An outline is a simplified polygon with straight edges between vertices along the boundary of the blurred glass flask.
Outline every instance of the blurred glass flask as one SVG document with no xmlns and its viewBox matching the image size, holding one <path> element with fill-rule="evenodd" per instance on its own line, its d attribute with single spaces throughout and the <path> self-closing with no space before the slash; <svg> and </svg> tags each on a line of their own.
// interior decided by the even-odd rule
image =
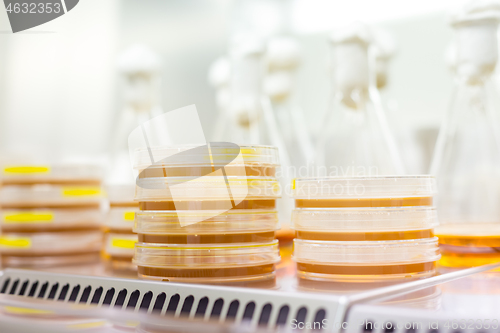
<svg viewBox="0 0 500 333">
<path fill-rule="evenodd" d="M 318 174 L 322 176 L 367 176 L 400 174 L 404 173 L 402 162 L 398 150 L 387 121 L 376 82 L 375 50 L 371 31 L 363 25 L 355 25 L 342 30 L 332 35 L 332 74 L 333 92 L 331 96 L 322 131 L 318 139 L 316 151 L 318 167 Z"/>
<path fill-rule="evenodd" d="M 265 44 L 258 38 L 249 37 L 236 40 L 231 46 L 230 53 L 230 71 L 228 87 L 224 88 L 222 84 L 217 93 L 223 93 L 223 98 L 217 97 L 220 113 L 215 127 L 216 131 L 213 136 L 213 141 L 217 142 L 226 141 L 241 144 L 260 144 L 276 146 L 279 150 L 281 166 L 290 166 L 290 159 L 286 146 L 279 130 L 271 102 L 263 91 Z M 217 87 L 216 78 L 212 84 Z"/>
<path fill-rule="evenodd" d="M 160 103 L 161 85 L 161 75 L 160 77 L 161 63 L 159 57 L 151 50 L 146 46 L 137 44 L 130 47 L 123 52 L 118 60 L 118 69 L 121 77 L 124 105 L 118 116 L 118 121 L 112 138 L 111 147 L 111 171 L 108 177 L 108 183 L 113 184 L 124 184 L 135 183 L 132 170 L 132 166 L 129 158 L 128 143 L 129 134 L 136 128 L 150 119 L 163 113 Z M 158 135 L 166 136 L 164 142 L 168 142 L 167 133 L 159 133 Z"/>
<path fill-rule="evenodd" d="M 219 116 L 215 126 L 216 130 L 212 138 L 216 142 L 230 142 L 238 144 L 270 145 L 278 148 L 281 167 L 277 173 L 282 193 L 282 199 L 278 201 L 279 219 L 284 229 L 288 229 L 293 202 L 287 194 L 291 183 L 289 172 L 292 165 L 288 149 L 278 125 L 272 103 L 263 90 L 263 86 L 265 71 L 265 56 L 266 48 L 261 39 L 249 36 L 239 38 L 231 45 L 229 57 L 229 66 L 223 62 L 215 63 L 209 76 L 213 86 L 217 89 L 217 102 L 219 109 Z M 224 79 L 227 66 L 230 68 L 229 81 Z M 223 83 L 228 81 L 228 87 Z"/>
<path fill-rule="evenodd" d="M 431 173 L 437 177 L 438 187 L 437 207 L 441 226 L 436 230 L 443 248 L 443 265 L 457 267 L 472 266 L 500 260 L 500 255 L 497 250 L 500 245 L 500 135 L 497 113 L 500 109 L 500 104 L 496 98 L 497 93 L 492 78 L 498 59 L 498 39 L 497 34 L 500 17 L 500 4 L 491 2 L 476 5 L 472 3 L 453 19 L 452 24 L 455 34 L 453 46 L 453 67 L 455 74 L 455 85 L 450 106 L 441 127 L 431 166 Z M 476 254 L 468 256 L 464 247 L 473 247 Z"/>
<path fill-rule="evenodd" d="M 300 50 L 298 42 L 291 36 L 282 35 L 271 38 L 268 43 L 267 52 L 267 71 L 264 83 L 264 92 L 270 98 L 275 114 L 278 129 L 289 154 L 291 165 L 296 168 L 305 167 L 312 163 L 314 158 L 314 147 L 311 141 L 306 122 L 302 110 L 294 98 L 294 89 L 296 78 L 296 71 L 300 64 Z M 296 174 L 295 177 L 300 176 L 308 176 Z"/>
</svg>

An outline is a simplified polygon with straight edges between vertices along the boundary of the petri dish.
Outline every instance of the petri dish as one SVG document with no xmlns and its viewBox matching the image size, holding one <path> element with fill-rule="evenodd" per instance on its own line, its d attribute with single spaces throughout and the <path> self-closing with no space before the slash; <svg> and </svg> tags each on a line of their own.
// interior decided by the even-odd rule
<svg viewBox="0 0 500 333">
<path fill-rule="evenodd" d="M 437 213 L 435 207 L 420 206 L 416 207 L 409 207 L 379 208 L 375 207 L 343 208 L 305 208 L 292 210 L 292 225 L 296 233 L 296 237 L 300 239 L 335 241 L 372 241 L 418 239 L 434 237 L 433 228 L 438 225 Z"/>
<path fill-rule="evenodd" d="M 243 200 L 262 199 L 278 199 L 281 195 L 281 189 L 278 180 L 273 177 L 263 177 L 214 176 L 210 177 L 173 177 L 151 178 L 138 179 L 137 182 L 135 201 L 186 201 L 209 200 L 215 201 L 220 200 L 238 200 L 238 202 Z M 172 189 L 175 189 L 175 195 L 172 194 Z"/>
<path fill-rule="evenodd" d="M 129 233 L 116 233 L 111 231 L 105 234 L 104 247 L 104 251 L 107 256 L 116 257 L 127 258 L 131 259 L 134 254 L 134 247 L 138 240 L 137 234 Z"/>
<path fill-rule="evenodd" d="M 103 170 L 99 165 L 66 164 L 38 165 L 32 164 L 12 164 L 3 166 L 3 176 L 2 180 L 4 185 L 23 184 L 47 184 L 98 185 L 101 183 L 103 176 Z"/>
<path fill-rule="evenodd" d="M 410 240 L 376 241 L 326 241 L 295 239 L 293 260 L 297 263 L 297 277 L 302 278 L 316 280 L 350 281 L 354 282 L 359 281 L 365 282 L 392 279 L 398 279 L 412 277 L 425 277 L 435 274 L 435 263 L 440 257 L 437 237 L 424 239 Z"/>
<path fill-rule="evenodd" d="M 104 215 L 103 209 L 90 207 L 91 208 L 67 208 L 33 209 L 4 209 L 1 213 L 1 226 L 3 231 L 49 231 L 56 230 L 100 228 L 103 225 Z"/>
<path fill-rule="evenodd" d="M 188 172 L 195 172 L 196 167 L 205 166 L 213 167 L 218 169 L 223 168 L 231 172 L 231 168 L 244 166 L 251 167 L 266 167 L 271 168 L 279 165 L 279 155 L 277 147 L 257 145 L 243 145 L 239 146 L 232 144 L 221 142 L 223 143 L 211 143 L 205 146 L 187 145 L 152 147 L 148 149 L 138 149 L 132 153 L 133 167 L 137 170 L 146 170 L 175 168 L 182 167 Z M 152 158 L 156 163 L 151 163 Z M 238 154 L 242 158 L 237 158 Z"/>
<path fill-rule="evenodd" d="M 104 195 L 100 186 L 88 185 L 61 185 L 39 184 L 33 185 L 15 185 L 5 186 L 0 189 L 0 200 L 3 208 L 33 208 L 37 207 L 50 208 L 74 207 L 87 206 L 99 207 L 103 201 Z"/>
<path fill-rule="evenodd" d="M 271 280 L 275 280 L 275 266 L 280 260 L 277 240 L 268 243 L 256 244 L 204 244 L 200 245 L 182 244 L 168 244 L 136 243 L 134 262 L 138 267 L 139 278 L 167 281 L 198 283 L 258 282 Z"/>
<path fill-rule="evenodd" d="M 131 206 L 132 207 L 118 206 L 120 207 L 110 206 L 106 219 L 105 225 L 107 228 L 112 230 L 127 231 L 131 232 L 134 226 L 135 214 L 139 212 L 139 208 Z"/>
<path fill-rule="evenodd" d="M 152 211 L 157 210 L 165 211 L 174 210 L 203 210 L 226 209 L 228 205 L 228 200 L 185 200 L 183 201 L 143 202 L 139 202 L 139 210 L 150 210 Z M 273 199 L 269 200 L 243 200 L 238 203 L 231 204 L 232 209 L 263 209 L 270 210 L 276 208 L 276 200 Z"/>
<path fill-rule="evenodd" d="M 226 175 L 227 176 L 272 177 L 276 177 L 277 166 L 275 165 L 252 163 L 246 163 L 239 165 L 230 165 L 216 164 L 212 165 L 210 163 L 206 165 L 188 166 L 170 166 L 166 165 L 154 166 L 140 171 L 138 177 L 140 179 L 147 178 L 170 177 L 191 177 L 214 176 L 217 174 L 213 171 L 223 168 Z"/>
<path fill-rule="evenodd" d="M 47 232 L 5 232 L 0 237 L 0 252 L 4 255 L 13 255 L 42 256 L 52 254 L 84 253 L 100 251 L 102 247 L 102 232 L 99 230 L 88 230 L 86 231 L 69 231 Z"/>
<path fill-rule="evenodd" d="M 84 265 L 85 264 L 98 263 L 100 259 L 100 253 L 96 250 L 95 252 L 83 253 L 55 254 L 51 255 L 33 256 L 5 255 L 2 256 L 2 263 L 5 267 L 16 268 L 28 268 L 35 269 L 51 267 L 64 266 Z"/>
<path fill-rule="evenodd" d="M 105 189 L 110 206 L 115 207 L 124 206 L 126 207 L 131 206 L 133 207 L 139 205 L 134 200 L 135 188 L 135 184 L 113 184 L 111 185 L 107 185 Z"/>
<path fill-rule="evenodd" d="M 500 223 L 459 223 L 455 224 L 444 224 L 435 229 L 439 238 L 440 244 L 458 246 L 489 247 L 496 248 L 500 247 Z"/>
<path fill-rule="evenodd" d="M 440 266 L 452 268 L 459 268 L 474 267 L 493 263 L 500 262 L 500 224 L 496 223 L 458 223 L 454 224 L 447 224 L 439 226 L 436 230 L 436 234 L 439 238 L 440 246 L 442 253 L 442 257 L 439 263 Z"/>
<path fill-rule="evenodd" d="M 295 208 L 326 208 L 349 207 L 389 207 L 412 206 L 433 206 L 433 197 L 436 191 L 436 183 L 434 178 L 430 176 L 401 176 L 385 177 L 382 176 L 378 177 L 349 177 L 301 178 L 295 179 L 292 183 L 292 195 L 295 200 Z"/>
<path fill-rule="evenodd" d="M 464 268 L 475 267 L 500 262 L 500 248 L 496 247 L 482 246 L 460 246 L 441 244 L 440 248 L 442 256 L 438 263 L 441 266 L 451 268 Z M 496 269 L 495 271 L 500 271 L 500 269 Z"/>
<path fill-rule="evenodd" d="M 170 234 L 174 235 L 195 234 L 241 233 L 246 233 L 274 231 L 279 229 L 278 214 L 276 210 L 259 210 L 233 209 L 214 216 L 214 211 L 209 210 L 203 211 L 141 211 L 136 213 L 136 217 L 134 231 L 138 233 L 147 234 Z M 179 223 L 179 216 L 182 218 L 183 224 Z"/>
</svg>

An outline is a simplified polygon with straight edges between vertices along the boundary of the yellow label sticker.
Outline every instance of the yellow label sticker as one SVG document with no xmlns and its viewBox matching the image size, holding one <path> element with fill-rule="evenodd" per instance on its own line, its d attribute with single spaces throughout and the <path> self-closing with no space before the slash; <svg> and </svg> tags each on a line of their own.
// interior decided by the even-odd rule
<svg viewBox="0 0 500 333">
<path fill-rule="evenodd" d="M 30 248 L 31 246 L 31 239 L 29 238 L 15 237 L 11 237 L 3 236 L 5 237 L 0 237 L 0 247 L 9 248 Z"/>
<path fill-rule="evenodd" d="M 136 241 L 137 240 L 126 239 L 116 238 L 112 238 L 111 241 L 111 246 L 115 248 L 134 249 Z"/>
<path fill-rule="evenodd" d="M 46 166 L 10 166 L 4 168 L 4 173 L 7 174 L 45 174 L 50 172 L 50 167 Z"/>
<path fill-rule="evenodd" d="M 40 223 L 51 223 L 54 217 L 52 212 L 18 212 L 16 213 L 7 213 L 3 215 L 3 220 L 5 224 L 9 224 Z"/>
<path fill-rule="evenodd" d="M 102 192 L 100 188 L 96 187 L 65 187 L 67 188 L 63 188 L 63 196 L 68 197 L 72 197 L 91 196 L 100 196 Z"/>
<path fill-rule="evenodd" d="M 27 308 L 18 307 L 10 306 L 4 306 L 4 311 L 11 314 L 22 314 L 37 315 L 52 314 L 55 312 L 51 311 L 43 310 Z"/>
<path fill-rule="evenodd" d="M 133 211 L 129 211 L 131 212 L 125 212 L 123 216 L 123 219 L 126 221 L 134 221 L 135 219 L 135 212 Z"/>
</svg>

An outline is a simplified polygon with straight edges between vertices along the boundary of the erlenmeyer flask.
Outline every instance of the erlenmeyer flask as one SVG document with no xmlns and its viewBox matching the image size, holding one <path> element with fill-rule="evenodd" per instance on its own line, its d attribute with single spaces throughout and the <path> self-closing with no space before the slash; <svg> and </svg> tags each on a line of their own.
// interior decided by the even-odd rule
<svg viewBox="0 0 500 333">
<path fill-rule="evenodd" d="M 117 124 L 114 130 L 111 143 L 111 169 L 108 178 L 108 183 L 113 184 L 134 184 L 135 181 L 132 172 L 128 150 L 128 136 L 137 126 L 158 115 L 162 114 L 162 109 L 160 105 L 160 90 L 161 86 L 160 69 L 160 61 L 157 55 L 148 48 L 142 45 L 134 45 L 123 52 L 118 61 L 118 70 L 120 71 L 123 88 L 124 101 L 124 105 L 118 116 Z M 165 133 L 160 133 L 157 135 L 168 135 Z"/>
<path fill-rule="evenodd" d="M 500 106 L 495 98 L 496 92 L 491 77 L 497 63 L 498 53 L 497 33 L 500 16 L 500 8 L 471 6 L 467 8 L 451 22 L 455 32 L 455 65 L 455 85 L 452 101 L 441 128 L 431 166 L 431 173 L 437 177 L 438 189 L 437 205 L 441 226 L 436 230 L 442 245 L 442 265 L 452 267 L 463 267 L 474 266 L 500 260 L 500 180 L 500 146 L 497 113 Z"/>
<path fill-rule="evenodd" d="M 291 165 L 296 168 L 306 167 L 314 160 L 314 149 L 307 128 L 305 119 L 302 110 L 294 99 L 294 89 L 296 78 L 296 71 L 300 63 L 300 53 L 298 42 L 292 37 L 283 35 L 271 38 L 268 43 L 267 54 L 267 71 L 264 83 L 264 90 L 266 94 L 270 99 L 274 110 L 277 124 L 282 138 L 289 154 Z M 301 176 L 308 176 L 299 174 L 297 169 L 292 176 L 296 177 Z"/>
<path fill-rule="evenodd" d="M 372 30 L 374 42 L 376 85 L 381 94 L 383 108 L 387 113 L 387 119 L 390 129 L 393 134 L 406 173 L 410 174 L 421 174 L 427 171 L 428 166 L 424 166 L 423 146 L 419 144 L 415 130 L 411 125 L 398 105 L 398 101 L 392 98 L 388 93 L 388 87 L 391 83 L 390 70 L 391 63 L 396 53 L 397 45 L 392 35 L 388 31 L 378 28 Z"/>
<path fill-rule="evenodd" d="M 279 219 L 282 226 L 286 228 L 290 223 L 290 218 L 293 202 L 288 195 L 291 182 L 289 172 L 291 164 L 287 147 L 279 129 L 271 101 L 263 92 L 263 87 L 265 46 L 259 38 L 247 37 L 238 40 L 231 46 L 230 55 L 229 103 L 226 109 L 226 119 L 219 118 L 218 122 L 224 122 L 223 126 L 216 124 L 218 131 L 214 136 L 214 141 L 222 141 L 240 144 L 270 145 L 278 148 L 281 168 L 277 174 L 282 190 L 282 198 L 278 201 Z"/>
<path fill-rule="evenodd" d="M 219 118 L 216 125 L 217 131 L 213 137 L 213 141 L 219 142 L 224 141 L 240 144 L 260 144 L 276 146 L 279 150 L 281 165 L 290 165 L 287 149 L 278 127 L 272 105 L 268 97 L 264 95 L 262 87 L 263 83 L 265 47 L 259 38 L 245 38 L 236 42 L 231 46 L 230 55 L 230 63 L 229 96 L 227 106 L 221 114 L 225 115 L 226 119 Z"/>
<path fill-rule="evenodd" d="M 334 89 L 322 132 L 319 138 L 316 151 L 319 175 L 336 176 L 402 174 L 403 168 L 395 142 L 389 129 L 376 84 L 372 37 L 369 30 L 362 26 L 355 26 L 338 34 L 334 34 L 332 38 L 333 52 L 333 75 L 332 79 Z"/>
</svg>

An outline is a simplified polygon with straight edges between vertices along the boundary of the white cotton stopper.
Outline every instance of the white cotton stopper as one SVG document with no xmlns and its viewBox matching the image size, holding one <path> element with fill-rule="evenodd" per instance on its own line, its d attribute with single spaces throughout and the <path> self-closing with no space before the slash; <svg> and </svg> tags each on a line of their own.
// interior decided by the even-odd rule
<svg viewBox="0 0 500 333">
<path fill-rule="evenodd" d="M 216 89 L 228 85 L 230 80 L 230 60 L 226 57 L 220 57 L 214 61 L 209 68 L 208 75 L 208 81 L 210 85 Z"/>
<path fill-rule="evenodd" d="M 266 95 L 270 97 L 274 101 L 280 101 L 286 99 L 290 94 L 292 89 L 293 81 L 292 74 L 288 71 L 276 71 L 271 73 L 267 75 L 264 81 L 264 91 Z"/>
<path fill-rule="evenodd" d="M 260 108 L 260 100 L 262 92 L 263 62 L 263 57 L 265 49 L 263 43 L 256 39 L 248 39 L 240 40 L 233 45 L 230 50 L 231 69 L 230 82 L 230 92 L 231 96 L 230 111 L 233 115 L 241 119 L 244 123 L 248 123 L 258 116 Z"/>
<path fill-rule="evenodd" d="M 333 65 L 333 81 L 335 86 L 343 95 L 343 103 L 351 107 L 355 107 L 356 103 L 353 99 L 353 92 L 363 95 L 367 93 L 369 85 L 369 60 L 368 49 L 372 41 L 371 36 L 366 27 L 362 26 L 353 26 L 337 32 L 332 35 L 331 40 L 334 46 L 332 63 Z"/>
<path fill-rule="evenodd" d="M 275 37 L 270 40 L 267 45 L 267 56 L 268 66 L 270 71 L 286 69 L 289 70 L 295 69 L 300 63 L 300 48 L 299 44 L 295 38 L 291 37 L 283 36 Z"/>
<path fill-rule="evenodd" d="M 500 3 L 497 1 L 473 1 L 458 14 L 453 17 L 452 21 L 452 25 L 455 30 L 455 37 L 456 71 L 459 76 L 467 78 L 468 82 L 472 83 L 481 81 L 482 77 L 489 76 L 494 70 L 497 62 L 498 54 L 498 39 L 497 34 L 500 17 Z"/>
<path fill-rule="evenodd" d="M 161 63 L 160 59 L 156 53 L 146 46 L 139 44 L 135 44 L 125 50 L 120 56 L 118 60 L 118 68 L 121 72 L 126 74 L 139 73 L 155 73 L 159 71 L 161 67 Z"/>
</svg>

